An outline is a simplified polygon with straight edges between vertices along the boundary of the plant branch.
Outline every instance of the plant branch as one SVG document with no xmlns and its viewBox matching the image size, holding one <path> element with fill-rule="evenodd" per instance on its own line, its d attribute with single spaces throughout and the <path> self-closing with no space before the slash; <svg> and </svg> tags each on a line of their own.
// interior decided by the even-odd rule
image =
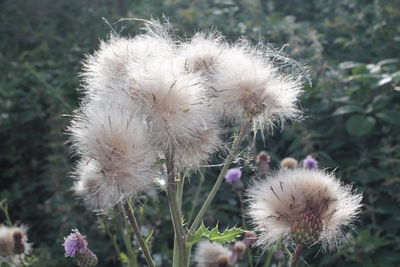
<svg viewBox="0 0 400 267">
<path fill-rule="evenodd" d="M 195 211 L 198 201 L 199 196 L 202 189 L 202 186 L 204 182 L 204 176 L 202 173 L 201 176 L 198 186 L 197 184 L 197 189 L 193 200 L 192 203 L 191 209 L 188 217 L 187 222 L 188 224 L 192 222 L 193 215 Z"/>
<path fill-rule="evenodd" d="M 238 152 L 239 146 L 244 137 L 247 133 L 251 120 L 250 118 L 245 118 L 242 122 L 239 133 L 235 137 L 229 154 L 225 161 L 224 165 L 211 191 L 191 226 L 189 230 L 189 234 L 194 233 L 199 226 L 202 220 L 205 213 L 210 205 L 216 194 L 219 188 L 230 165 L 236 156 L 237 152 Z"/>
<path fill-rule="evenodd" d="M 123 204 L 123 208 L 124 212 L 127 216 L 130 223 L 133 231 L 142 250 L 144 254 L 147 263 L 149 267 L 155 267 L 154 263 L 151 256 L 150 252 L 140 232 L 140 230 L 136 220 L 133 213 L 132 208 L 129 203 L 126 200 Z"/>
<path fill-rule="evenodd" d="M 174 161 L 172 153 L 167 153 L 165 162 L 166 164 L 168 180 L 166 188 L 166 192 L 172 221 L 173 226 L 177 243 L 177 250 L 174 254 L 179 257 L 179 266 L 185 266 L 186 252 L 185 237 L 182 222 L 182 218 L 177 198 L 177 181 L 175 180 Z"/>
<path fill-rule="evenodd" d="M 117 254 L 118 259 L 120 260 L 120 257 L 121 251 L 116 241 L 116 237 L 112 234 L 110 229 L 109 228 L 105 219 L 101 217 L 101 220 L 103 224 L 105 232 L 112 242 L 114 248 Z"/>
<path fill-rule="evenodd" d="M 293 267 L 296 267 L 297 265 L 298 259 L 299 259 L 304 247 L 298 244 L 296 247 L 295 251 L 292 258 L 291 265 L 289 266 Z"/>
</svg>

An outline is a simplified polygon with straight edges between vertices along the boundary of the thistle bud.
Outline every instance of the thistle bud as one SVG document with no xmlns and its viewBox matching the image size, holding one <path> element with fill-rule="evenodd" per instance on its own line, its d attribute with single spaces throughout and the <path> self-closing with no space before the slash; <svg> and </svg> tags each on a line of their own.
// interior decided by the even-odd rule
<svg viewBox="0 0 400 267">
<path fill-rule="evenodd" d="M 89 267 L 96 266 L 98 262 L 97 256 L 89 249 L 87 249 L 82 253 L 78 253 L 77 256 L 77 260 L 78 266 L 87 267 Z"/>
<path fill-rule="evenodd" d="M 198 243 L 194 256 L 194 261 L 197 267 L 226 267 L 231 265 L 231 258 L 233 253 L 227 248 L 218 243 L 211 243 L 208 241 L 203 241 Z"/>
<path fill-rule="evenodd" d="M 253 231 L 248 231 L 250 232 L 246 232 L 243 240 L 242 240 L 247 246 L 251 246 L 257 239 L 257 234 Z"/>
<path fill-rule="evenodd" d="M 237 189 L 242 187 L 242 184 L 240 180 L 242 175 L 240 168 L 233 168 L 228 170 L 225 176 L 225 179 L 227 183 L 231 184 L 234 189 Z"/>
<path fill-rule="evenodd" d="M 269 169 L 269 164 L 271 160 L 271 158 L 269 154 L 264 151 L 263 151 L 259 153 L 256 158 L 256 163 L 258 167 L 258 172 L 260 173 L 264 173 L 268 171 Z"/>
<path fill-rule="evenodd" d="M 27 228 L 24 226 L 0 226 L 0 256 L 6 257 L 6 258 L 15 263 L 19 263 L 20 259 L 23 258 L 24 254 L 29 254 L 31 250 L 31 244 L 27 240 Z"/>
<path fill-rule="evenodd" d="M 85 236 L 80 234 L 80 233 L 77 229 L 73 229 L 71 234 L 66 237 L 63 244 L 65 251 L 65 257 L 75 257 L 77 260 L 78 266 L 89 267 L 96 266 L 98 262 L 97 256 L 88 248 L 88 244 Z"/>
<path fill-rule="evenodd" d="M 307 169 L 317 169 L 318 167 L 318 162 L 310 155 L 308 155 L 303 161 L 303 167 Z"/>
<path fill-rule="evenodd" d="M 280 163 L 281 167 L 284 168 L 291 169 L 295 169 L 298 165 L 298 161 L 295 159 L 291 157 L 286 157 L 288 158 L 284 158 Z"/>
<path fill-rule="evenodd" d="M 245 242 L 241 241 L 236 241 L 234 245 L 232 251 L 234 252 L 232 253 L 237 255 L 237 259 L 242 259 L 245 252 L 247 248 L 247 246 Z"/>
</svg>

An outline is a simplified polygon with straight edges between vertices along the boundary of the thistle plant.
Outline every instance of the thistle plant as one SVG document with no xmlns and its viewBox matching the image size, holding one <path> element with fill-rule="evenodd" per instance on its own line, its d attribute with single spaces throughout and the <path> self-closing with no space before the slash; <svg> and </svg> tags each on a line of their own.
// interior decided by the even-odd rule
<svg viewBox="0 0 400 267">
<path fill-rule="evenodd" d="M 23 224 L 13 224 L 10 217 L 9 213 L 7 199 L 2 199 L 4 200 L 0 200 L 0 212 L 5 218 L 4 224 L 0 224 L 0 265 L 3 266 L 3 263 L 7 263 L 8 265 L 13 266 L 26 265 L 26 256 L 31 254 L 32 250 L 32 244 L 28 240 L 28 227 Z"/>
<path fill-rule="evenodd" d="M 310 155 L 308 155 L 303 161 L 303 166 L 304 168 L 313 169 L 317 169 L 318 167 L 318 162 Z"/>
<path fill-rule="evenodd" d="M 5 262 L 9 262 L 11 265 L 15 264 L 24 265 L 24 256 L 31 253 L 31 245 L 28 241 L 27 234 L 27 227 L 23 225 L 19 226 L 10 226 L 0 225 L 0 264 L 3 258 L 5 259 Z"/>
<path fill-rule="evenodd" d="M 254 46 L 244 38 L 231 44 L 219 33 L 199 33 L 189 40 L 178 40 L 169 24 L 162 24 L 156 21 L 146 21 L 143 33 L 133 37 L 126 38 L 113 34 L 100 44 L 100 48 L 84 61 L 82 90 L 83 96 L 80 106 L 75 112 L 69 128 L 73 150 L 79 158 L 73 174 L 75 181 L 74 192 L 85 200 L 88 207 L 99 214 L 106 213 L 115 208 L 120 208 L 130 224 L 149 266 L 155 266 L 147 241 L 143 237 L 136 219 L 135 200 L 141 193 L 153 190 L 165 190 L 165 198 L 160 195 L 160 199 L 168 202 L 174 236 L 173 266 L 189 266 L 192 246 L 199 242 L 194 258 L 199 266 L 229 266 L 241 259 L 250 245 L 257 244 L 267 247 L 273 242 L 290 237 L 303 246 L 309 246 L 321 240 L 326 244 L 334 243 L 343 224 L 347 226 L 358 210 L 360 197 L 351 198 L 349 189 L 344 189 L 331 176 L 319 171 L 296 170 L 297 161 L 281 165 L 307 177 L 298 182 L 290 172 L 282 171 L 277 179 L 268 178 L 248 193 L 255 230 L 261 232 L 259 238 L 252 232 L 229 248 L 223 244 L 208 242 L 218 240 L 222 243 L 233 241 L 246 231 L 235 228 L 227 230 L 228 234 L 208 230 L 202 223 L 204 215 L 215 197 L 223 180 L 234 185 L 240 184 L 241 172 L 240 168 L 230 169 L 239 152 L 240 145 L 252 128 L 255 133 L 285 121 L 299 118 L 302 114 L 298 107 L 298 99 L 302 92 L 301 74 L 285 74 L 275 62 L 284 57 L 273 54 L 261 44 Z M 228 123 L 234 126 L 233 139 L 214 185 L 192 223 L 186 223 L 182 208 L 183 188 L 189 186 L 187 177 L 203 168 L 214 152 L 226 148 L 220 137 Z M 262 152 L 257 159 L 263 174 L 267 174 L 271 157 Z M 346 212 L 341 211 L 344 202 L 354 204 L 353 216 L 343 217 Z M 289 184 L 284 194 L 278 191 L 281 179 Z M 296 214 L 290 213 L 291 195 L 298 197 L 294 203 Z M 304 188 L 308 186 L 318 191 L 297 192 L 295 188 Z M 275 229 L 261 227 L 269 220 L 273 220 Z M 160 179 L 165 181 L 165 188 L 157 188 Z M 263 193 L 272 203 L 263 203 Z M 319 205 L 307 205 L 320 200 Z M 284 203 L 278 202 L 279 198 L 286 199 Z M 272 186 L 274 194 L 267 190 Z"/>
<path fill-rule="evenodd" d="M 303 248 L 310 247 L 320 243 L 325 250 L 335 250 L 344 237 L 344 228 L 351 227 L 360 212 L 362 196 L 353 192 L 351 186 L 343 185 L 333 174 L 324 171 L 301 168 L 291 169 L 285 168 L 256 183 L 247 191 L 249 204 L 248 213 L 256 230 L 260 233 L 255 244 L 267 249 L 281 241 L 288 245 L 293 244 L 297 245 L 293 260 L 295 264 Z"/>
<path fill-rule="evenodd" d="M 71 234 L 64 238 L 64 242 L 63 244 L 65 251 L 65 256 L 75 258 L 77 259 L 78 266 L 89 267 L 96 266 L 98 262 L 97 256 L 88 248 L 88 243 L 85 236 L 82 235 L 77 229 L 73 229 Z"/>
</svg>

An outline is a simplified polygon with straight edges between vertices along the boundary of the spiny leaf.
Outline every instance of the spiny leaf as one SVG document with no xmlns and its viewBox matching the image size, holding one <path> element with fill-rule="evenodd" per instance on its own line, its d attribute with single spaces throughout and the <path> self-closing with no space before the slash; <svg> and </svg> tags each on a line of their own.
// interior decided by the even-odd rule
<svg viewBox="0 0 400 267">
<path fill-rule="evenodd" d="M 205 227 L 203 223 L 191 237 L 188 243 L 190 247 L 191 246 L 198 242 L 205 240 L 207 240 L 211 242 L 217 242 L 223 244 L 228 242 L 233 241 L 242 234 L 246 232 L 245 230 L 238 228 L 235 227 L 230 229 L 227 229 L 221 233 L 220 233 L 218 229 L 218 225 L 212 229 L 210 230 Z"/>
</svg>

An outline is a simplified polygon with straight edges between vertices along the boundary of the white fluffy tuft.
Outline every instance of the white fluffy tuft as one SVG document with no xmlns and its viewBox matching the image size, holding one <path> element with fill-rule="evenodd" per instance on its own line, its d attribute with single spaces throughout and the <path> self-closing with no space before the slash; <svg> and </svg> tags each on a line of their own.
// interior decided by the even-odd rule
<svg viewBox="0 0 400 267">
<path fill-rule="evenodd" d="M 189 164 L 190 166 L 195 167 L 208 158 L 211 153 L 218 149 L 219 145 L 219 129 L 216 116 L 210 110 L 204 95 L 203 79 L 197 74 L 184 73 L 175 60 L 171 59 L 157 58 L 146 62 L 140 70 L 130 72 L 130 79 L 135 82 L 129 89 L 130 105 L 137 112 L 136 115 L 146 121 L 149 127 L 152 143 L 162 154 L 173 153 L 180 164 L 184 166 Z"/>
<path fill-rule="evenodd" d="M 133 71 L 141 66 L 148 60 L 154 58 L 171 58 L 173 54 L 173 41 L 168 36 L 165 29 L 160 25 L 154 25 L 154 27 L 147 27 L 147 33 L 138 35 L 133 38 L 126 38 L 115 35 L 111 35 L 109 39 L 100 43 L 100 48 L 93 55 L 89 55 L 84 62 L 84 67 L 82 75 L 84 83 L 84 91 L 87 98 L 104 99 L 111 98 L 115 99 L 119 98 L 123 99 L 126 98 L 126 90 L 131 86 L 133 81 L 129 80 L 128 72 Z M 131 69 L 134 64 L 135 68 Z M 130 64 L 130 69 L 127 68 Z"/>
<path fill-rule="evenodd" d="M 175 45 L 169 35 L 167 28 L 160 24 L 151 21 L 146 27 L 146 33 L 129 39 L 113 36 L 106 42 L 102 43 L 100 49 L 86 60 L 84 72 L 84 87 L 86 95 L 85 102 L 101 102 L 105 105 L 111 103 L 130 110 L 134 116 L 146 122 L 150 143 L 162 155 L 173 152 L 176 160 L 180 166 L 189 167 L 197 167 L 209 158 L 210 154 L 218 149 L 220 144 L 218 123 L 215 113 L 211 111 L 205 95 L 204 79 L 198 74 L 186 73 L 177 53 Z"/>
<path fill-rule="evenodd" d="M 256 244 L 265 248 L 270 247 L 276 243 L 281 241 L 292 242 L 290 235 L 292 225 L 306 208 L 313 208 L 320 211 L 318 215 L 322 220 L 323 224 L 323 228 L 318 240 L 322 245 L 325 250 L 332 250 L 336 248 L 344 237 L 343 231 L 346 227 L 350 227 L 360 212 L 362 196 L 359 194 L 354 194 L 350 186 L 344 185 L 331 174 L 320 170 L 312 170 L 299 168 L 292 170 L 285 168 L 261 181 L 255 183 L 247 192 L 249 206 L 248 209 L 248 214 L 251 219 L 256 231 L 260 233 Z"/>
<path fill-rule="evenodd" d="M 229 260 L 231 256 L 232 252 L 227 248 L 218 243 L 211 243 L 208 241 L 202 241 L 197 244 L 197 247 L 194 256 L 194 261 L 197 265 L 195 266 L 200 267 L 219 267 L 220 265 L 218 264 L 220 259 L 224 258 L 227 260 Z"/>
<path fill-rule="evenodd" d="M 21 264 L 21 260 L 24 258 L 24 254 L 30 254 L 32 249 L 31 246 L 32 246 L 28 241 L 27 232 L 28 228 L 24 225 L 16 226 L 10 226 L 0 225 L 0 256 L 4 257 L 8 260 L 16 264 Z M 15 235 L 20 236 L 16 241 Z"/>
<path fill-rule="evenodd" d="M 251 48 L 245 42 L 240 42 L 234 46 L 225 50 L 218 58 L 214 73 L 212 76 L 211 85 L 214 90 L 213 95 L 214 105 L 220 108 L 224 117 L 233 120 L 241 120 L 246 116 L 252 117 L 254 122 L 258 127 L 262 128 L 266 122 L 269 126 L 276 120 L 295 119 L 300 113 L 296 105 L 297 105 L 298 98 L 302 91 L 301 87 L 300 78 L 278 72 L 279 71 L 262 52 Z"/>
<path fill-rule="evenodd" d="M 76 182 L 74 188 L 77 194 L 85 197 L 92 206 L 99 209 L 108 209 L 126 197 L 134 197 L 140 192 L 146 190 L 153 183 L 156 173 L 152 166 L 156 160 L 152 151 L 149 147 L 149 142 L 145 131 L 146 125 L 132 116 L 128 109 L 124 109 L 114 105 L 107 105 L 101 106 L 101 103 L 92 103 L 84 110 L 84 114 L 77 116 L 70 127 L 73 139 L 73 147 L 81 159 L 75 171 Z"/>
<path fill-rule="evenodd" d="M 183 58 L 185 70 L 192 73 L 199 73 L 205 76 L 209 74 L 213 73 L 215 66 L 218 62 L 218 58 L 223 52 L 228 47 L 222 36 L 215 33 L 206 34 L 204 33 L 197 33 L 190 41 L 182 45 L 178 54 Z"/>
</svg>

